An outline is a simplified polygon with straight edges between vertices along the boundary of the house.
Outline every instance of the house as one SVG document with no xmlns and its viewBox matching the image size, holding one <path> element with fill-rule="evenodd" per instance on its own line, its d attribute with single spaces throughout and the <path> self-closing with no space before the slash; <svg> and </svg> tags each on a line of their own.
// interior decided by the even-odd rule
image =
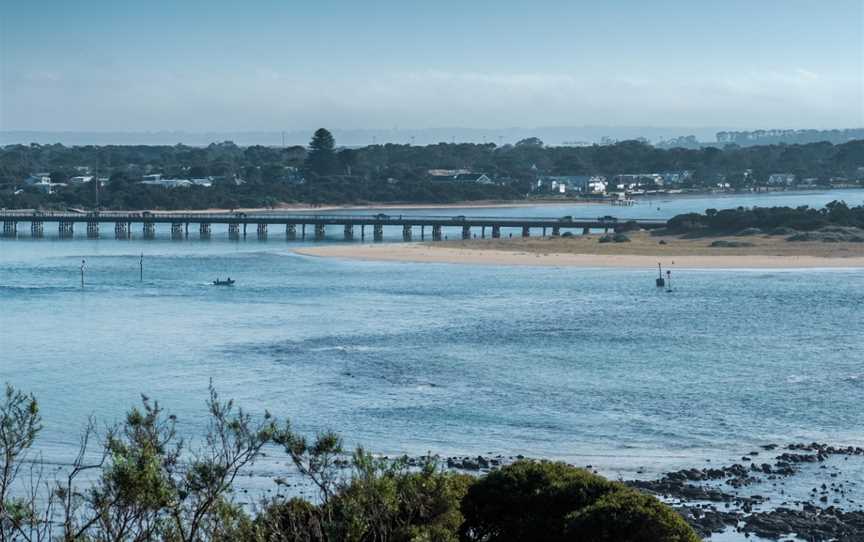
<svg viewBox="0 0 864 542">
<path fill-rule="evenodd" d="M 569 191 L 578 192 L 588 192 L 589 184 L 593 182 L 596 183 L 600 182 L 605 183 L 607 177 L 594 175 L 565 175 L 563 176 L 545 176 L 538 178 L 538 190 L 548 190 L 557 193 L 564 194 Z"/>
<path fill-rule="evenodd" d="M 592 194 L 602 194 L 606 193 L 608 187 L 608 183 L 605 177 L 599 176 L 595 176 L 589 181 L 586 187 L 586 192 Z"/>
<path fill-rule="evenodd" d="M 198 178 L 186 179 L 173 178 L 169 179 L 163 178 L 163 174 L 151 174 L 143 175 L 140 184 L 154 186 L 159 186 L 171 189 L 176 188 L 196 186 L 200 186 L 208 188 L 212 186 L 214 179 L 212 176 Z"/>
<path fill-rule="evenodd" d="M 36 189 L 45 193 L 50 194 L 54 193 L 55 189 L 67 186 L 67 183 L 55 183 L 51 181 L 50 174 L 46 173 L 37 173 L 29 175 L 23 182 L 23 184 L 30 188 Z"/>
<path fill-rule="evenodd" d="M 484 174 L 472 173 L 463 173 L 457 175 L 453 177 L 453 180 L 460 182 L 466 182 L 482 184 L 492 184 L 493 182 L 490 177 Z"/>
<path fill-rule="evenodd" d="M 769 175 L 767 183 L 768 185 L 779 186 L 789 186 L 794 184 L 796 179 L 796 175 L 789 173 L 776 173 Z"/>
<path fill-rule="evenodd" d="M 193 182 L 185 179 L 161 179 L 161 174 L 159 179 L 142 180 L 139 184 L 154 186 L 159 186 L 171 189 L 176 188 L 193 186 Z"/>
<path fill-rule="evenodd" d="M 82 175 L 80 176 L 76 176 L 69 178 L 68 182 L 72 184 L 82 184 L 91 182 L 95 177 L 91 175 Z"/>
<path fill-rule="evenodd" d="M 192 184 L 197 186 L 208 187 L 206 188 L 212 187 L 214 179 L 212 176 L 210 176 L 203 178 L 194 178 L 188 179 Z"/>
<path fill-rule="evenodd" d="M 49 174 L 45 173 L 39 173 L 31 175 L 22 182 L 29 188 L 36 189 L 43 192 L 43 193 L 50 194 L 54 193 L 55 189 L 67 186 L 65 183 L 56 183 L 52 182 Z"/>
<path fill-rule="evenodd" d="M 633 189 L 645 186 L 649 187 L 654 186 L 664 186 L 664 177 L 660 174 L 637 173 L 639 174 L 622 174 L 616 175 L 613 179 L 614 184 L 619 187 L 625 189 Z"/>
<path fill-rule="evenodd" d="M 31 186 L 39 184 L 51 184 L 50 174 L 46 172 L 47 173 L 40 173 L 32 174 L 22 182 L 26 185 Z"/>
<path fill-rule="evenodd" d="M 451 179 L 456 176 L 462 174 L 471 174 L 470 170 L 464 169 L 427 169 L 427 175 L 433 178 L 446 178 Z"/>
<path fill-rule="evenodd" d="M 683 170 L 678 172 L 665 172 L 660 174 L 663 180 L 663 184 L 666 185 L 680 184 L 686 181 L 692 177 L 692 171 L 687 170 Z"/>
<path fill-rule="evenodd" d="M 549 191 L 556 193 L 564 194 L 568 191 L 583 191 L 590 177 L 583 175 L 565 175 L 561 176 L 543 176 L 538 179 L 538 189 L 544 191 Z"/>
</svg>

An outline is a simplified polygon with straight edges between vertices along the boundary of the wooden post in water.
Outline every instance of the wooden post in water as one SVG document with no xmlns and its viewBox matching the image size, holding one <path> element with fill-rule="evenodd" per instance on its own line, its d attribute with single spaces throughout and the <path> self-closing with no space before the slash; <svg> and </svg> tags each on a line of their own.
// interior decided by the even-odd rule
<svg viewBox="0 0 864 542">
<path fill-rule="evenodd" d="M 82 288 L 84 288 L 85 284 L 85 267 L 86 263 L 85 259 L 82 258 L 82 262 L 80 268 L 81 289 Z"/>
<path fill-rule="evenodd" d="M 143 252 L 142 252 L 139 259 L 139 282 L 143 282 Z"/>
</svg>

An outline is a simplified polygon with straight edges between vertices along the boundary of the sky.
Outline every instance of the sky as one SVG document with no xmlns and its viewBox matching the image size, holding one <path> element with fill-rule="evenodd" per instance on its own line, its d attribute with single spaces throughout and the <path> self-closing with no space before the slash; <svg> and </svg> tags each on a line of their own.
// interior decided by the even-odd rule
<svg viewBox="0 0 864 542">
<path fill-rule="evenodd" d="M 60 131 L 187 131 L 294 130 L 324 126 L 340 129 L 549 126 L 715 126 L 736 129 L 783 128 L 847 128 L 864 126 L 864 0 L 653 1 L 499 0 L 235 1 L 0 0 L 0 130 Z"/>
</svg>

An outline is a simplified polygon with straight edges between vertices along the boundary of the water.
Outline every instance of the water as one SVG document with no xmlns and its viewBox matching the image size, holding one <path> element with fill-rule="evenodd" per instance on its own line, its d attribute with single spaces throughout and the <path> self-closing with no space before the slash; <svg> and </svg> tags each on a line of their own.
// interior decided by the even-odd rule
<svg viewBox="0 0 864 542">
<path fill-rule="evenodd" d="M 57 240 L 0 240 L 0 379 L 37 395 L 46 423 L 38 445 L 48 461 L 69 461 L 88 414 L 105 423 L 117 421 L 143 392 L 179 416 L 181 432 L 194 436 L 202 433 L 208 380 L 253 413 L 268 409 L 304 432 L 337 429 L 350 445 L 363 444 L 379 453 L 497 454 L 555 458 L 594 466 L 615 477 L 735 460 L 759 444 L 813 441 L 860 445 L 864 440 L 860 398 L 864 392 L 864 310 L 864 270 L 678 270 L 672 295 L 653 288 L 655 270 L 495 267 L 330 260 L 299 256 L 284 242 Z M 676 214 L 684 209 L 752 204 L 741 200 L 693 199 L 665 202 Z M 584 208 L 492 209 L 494 214 L 532 215 L 583 214 Z M 209 281 L 229 275 L 238 281 L 234 288 L 213 288 Z M 80 258 L 87 258 L 86 288 L 79 288 Z M 138 257 L 144 253 L 144 283 L 138 281 Z M 864 487 L 864 468 L 848 474 Z M 846 200 L 857 204 L 864 193 L 851 191 Z M 489 213 L 487 209 L 447 211 L 454 214 Z M 639 207 L 613 210 L 644 216 Z M 819 200 L 837 199 L 834 191 Z"/>
</svg>

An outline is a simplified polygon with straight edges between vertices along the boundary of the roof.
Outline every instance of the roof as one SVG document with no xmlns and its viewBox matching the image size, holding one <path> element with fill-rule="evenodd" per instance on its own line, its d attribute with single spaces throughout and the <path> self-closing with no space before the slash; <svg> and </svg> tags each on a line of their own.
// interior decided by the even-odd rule
<svg viewBox="0 0 864 542">
<path fill-rule="evenodd" d="M 484 178 L 488 179 L 487 175 L 480 173 L 465 173 L 454 176 L 454 179 L 458 181 L 478 181 Z"/>
</svg>

